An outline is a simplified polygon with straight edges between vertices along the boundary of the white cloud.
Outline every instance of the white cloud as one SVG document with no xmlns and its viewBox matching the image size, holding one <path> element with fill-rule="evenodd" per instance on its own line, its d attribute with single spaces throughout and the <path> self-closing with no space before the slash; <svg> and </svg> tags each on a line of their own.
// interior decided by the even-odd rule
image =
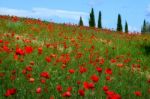
<svg viewBox="0 0 150 99">
<path fill-rule="evenodd" d="M 0 14 L 3 15 L 12 15 L 24 17 L 28 17 L 39 18 L 46 18 L 53 17 L 66 18 L 75 20 L 79 20 L 79 18 L 81 15 L 84 19 L 85 18 L 88 16 L 88 13 L 82 12 L 74 11 L 60 10 L 56 9 L 40 8 L 34 8 L 30 10 L 13 9 L 10 8 L 0 8 Z"/>
</svg>

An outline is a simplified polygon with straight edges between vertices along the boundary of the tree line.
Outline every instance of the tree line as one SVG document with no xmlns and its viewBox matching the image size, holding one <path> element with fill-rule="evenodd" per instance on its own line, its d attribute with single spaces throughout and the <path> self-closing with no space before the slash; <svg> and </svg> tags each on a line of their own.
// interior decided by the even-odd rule
<svg viewBox="0 0 150 99">
<path fill-rule="evenodd" d="M 94 10 L 92 7 L 90 14 L 89 25 L 89 27 L 96 27 L 95 19 Z M 121 17 L 121 16 L 122 15 L 118 14 L 117 28 L 116 30 L 119 32 L 123 32 L 122 22 Z M 97 27 L 101 29 L 102 29 L 102 16 L 101 11 L 99 11 L 98 20 L 98 22 Z M 83 26 L 84 24 L 81 16 L 80 15 L 79 26 Z M 125 33 L 128 33 L 128 24 L 126 20 L 125 27 L 125 31 L 124 29 Z"/>
<path fill-rule="evenodd" d="M 150 33 L 150 23 L 148 22 L 145 21 L 147 20 L 144 20 L 143 25 L 141 29 L 141 33 L 143 33 L 141 34 Z M 92 7 L 90 14 L 89 23 L 89 27 L 96 27 L 95 20 L 94 10 Z M 116 31 L 121 32 L 123 32 L 123 29 L 121 16 L 122 15 L 118 14 L 117 26 Z M 103 29 L 102 28 L 102 16 L 101 11 L 99 11 L 98 20 L 97 28 Z M 124 28 L 124 32 L 126 33 L 130 32 L 128 30 L 128 24 L 126 20 Z M 80 15 L 79 26 L 83 26 L 84 24 L 81 16 Z"/>
<path fill-rule="evenodd" d="M 144 19 L 143 25 L 141 29 L 141 33 L 144 34 L 148 34 L 149 33 L 150 35 L 150 23 L 145 20 Z"/>
</svg>

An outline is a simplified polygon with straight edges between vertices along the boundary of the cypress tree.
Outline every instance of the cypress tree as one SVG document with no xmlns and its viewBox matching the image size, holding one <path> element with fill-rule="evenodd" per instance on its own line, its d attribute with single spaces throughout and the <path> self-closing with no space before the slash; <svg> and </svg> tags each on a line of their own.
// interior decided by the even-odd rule
<svg viewBox="0 0 150 99">
<path fill-rule="evenodd" d="M 94 15 L 94 11 L 93 7 L 90 14 L 89 25 L 91 27 L 95 27 L 95 17 Z"/>
<path fill-rule="evenodd" d="M 80 17 L 79 24 L 79 26 L 83 26 L 83 22 L 82 17 Z"/>
<path fill-rule="evenodd" d="M 128 24 L 126 20 L 125 27 L 125 33 L 128 33 Z"/>
<path fill-rule="evenodd" d="M 143 25 L 141 31 L 142 34 L 146 33 L 146 21 L 144 19 Z"/>
<path fill-rule="evenodd" d="M 101 11 L 99 11 L 98 24 L 98 28 L 100 28 L 101 30 L 102 26 L 101 15 Z"/>
<path fill-rule="evenodd" d="M 122 25 L 121 16 L 122 15 L 118 14 L 118 18 L 117 27 L 117 31 L 122 32 Z"/>
</svg>

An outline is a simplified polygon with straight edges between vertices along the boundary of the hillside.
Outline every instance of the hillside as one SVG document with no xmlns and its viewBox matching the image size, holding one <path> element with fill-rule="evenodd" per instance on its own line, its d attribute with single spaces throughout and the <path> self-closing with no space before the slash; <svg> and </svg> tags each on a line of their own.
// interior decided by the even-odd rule
<svg viewBox="0 0 150 99">
<path fill-rule="evenodd" d="M 71 99 L 149 99 L 150 97 L 150 35 L 142 35 L 119 33 L 105 29 L 102 30 L 93 28 L 85 27 L 81 27 L 73 25 L 65 24 L 56 24 L 34 19 L 23 18 L 6 16 L 0 16 L 0 90 L 0 99 L 7 99 L 5 98 L 14 99 L 59 99 L 67 97 Z"/>
</svg>

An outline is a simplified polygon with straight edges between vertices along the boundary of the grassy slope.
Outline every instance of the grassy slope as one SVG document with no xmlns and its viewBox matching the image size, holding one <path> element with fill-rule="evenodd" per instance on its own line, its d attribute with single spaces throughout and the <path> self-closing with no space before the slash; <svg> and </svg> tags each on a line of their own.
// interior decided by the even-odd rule
<svg viewBox="0 0 150 99">
<path fill-rule="evenodd" d="M 8 17 L 4 18 L 0 17 L 0 40 L 2 39 L 4 42 L 0 44 L 0 60 L 2 61 L 0 65 L 0 73 L 6 75 L 0 78 L 0 86 L 3 90 L 0 90 L 0 97 L 5 98 L 4 94 L 8 88 L 12 88 L 13 87 L 17 89 L 17 93 L 9 98 L 25 99 L 29 99 L 33 98 L 37 99 L 41 97 L 47 99 L 51 96 L 53 96 L 57 99 L 62 97 L 60 93 L 57 92 L 56 87 L 60 83 L 63 87 L 63 93 L 69 86 L 73 86 L 72 97 L 70 98 L 81 98 L 78 94 L 77 96 L 78 87 L 82 90 L 84 81 L 92 82 L 90 79 L 91 75 L 95 74 L 100 76 L 100 80 L 95 84 L 95 89 L 92 94 L 90 90 L 85 90 L 86 94 L 85 97 L 90 97 L 90 99 L 95 97 L 98 99 L 105 99 L 106 96 L 102 89 L 103 86 L 106 85 L 113 91 L 121 95 L 123 99 L 133 99 L 137 98 L 142 99 L 146 99 L 150 98 L 148 90 L 150 89 L 149 85 L 147 81 L 149 79 L 150 73 L 149 61 L 150 57 L 146 51 L 145 51 L 144 47 L 150 45 L 150 35 L 128 35 L 120 33 L 112 32 L 108 30 L 90 29 L 90 28 L 65 25 L 43 22 L 35 20 L 23 19 L 19 19 L 19 21 L 16 19 Z M 32 46 L 34 50 L 32 54 L 27 54 L 24 56 L 19 56 L 19 60 L 14 60 L 13 56 L 15 53 L 16 45 L 23 49 L 25 45 L 26 46 Z M 28 74 L 32 74 L 32 78 L 36 79 L 34 83 L 30 83 L 26 77 L 22 74 L 22 70 L 29 66 L 31 61 L 34 61 L 34 66 L 32 66 L 32 71 Z M 56 61 L 63 53 L 69 53 L 71 59 L 66 65 L 67 67 L 63 70 L 61 69 L 62 63 Z M 46 80 L 46 84 L 40 84 L 40 78 L 41 80 L 40 73 L 46 70 L 51 75 L 50 79 Z M 111 81 L 106 81 L 105 78 L 106 77 L 105 70 L 107 68 L 111 68 L 113 73 L 110 77 L 111 77 Z M 52 58 L 52 62 L 48 63 L 45 61 L 45 57 L 50 55 L 55 53 L 57 56 L 56 58 Z M 8 47 L 10 48 L 11 52 L 8 53 L 3 51 L 3 46 L 5 41 L 9 41 Z M 79 73 L 79 66 L 84 64 L 87 69 L 87 72 L 82 74 Z M 14 80 L 9 79 L 12 75 L 11 73 L 14 69 L 16 72 L 15 77 L 17 78 Z M 42 93 L 37 95 L 36 92 L 36 88 L 40 86 L 43 90 Z M 142 95 L 140 98 L 134 95 L 134 91 L 141 91 Z M 99 75 L 95 68 L 96 67 L 101 67 L 103 70 L 101 75 Z M 43 47 L 43 52 L 40 56 L 37 50 L 39 47 Z M 82 53 L 83 55 L 80 59 L 75 58 L 78 52 Z M 100 60 L 103 59 L 105 60 L 104 64 L 99 64 L 99 62 L 95 62 L 96 59 Z M 69 74 L 68 70 L 72 68 L 72 69 L 76 70 L 74 74 Z M 139 64 L 140 68 L 135 67 L 133 71 L 132 64 Z M 24 43 L 23 40 L 26 39 L 31 40 L 31 43 Z M 115 63 L 111 63 L 110 61 L 112 58 L 118 61 Z M 117 65 L 118 63 L 122 63 L 124 67 L 120 68 Z M 125 59 L 130 59 L 131 61 L 127 63 L 123 63 Z M 77 86 L 76 82 L 79 80 L 81 81 L 81 85 Z M 46 44 L 50 44 L 53 46 L 47 49 Z M 64 49 L 64 42 L 68 48 Z M 24 60 L 23 62 L 20 62 L 20 58 Z M 92 51 L 91 46 L 95 46 Z M 69 75 L 70 79 L 66 79 Z M 89 56 L 92 56 L 90 61 Z M 12 32 L 14 35 L 12 38 Z M 44 89 L 48 91 L 46 93 Z"/>
</svg>

